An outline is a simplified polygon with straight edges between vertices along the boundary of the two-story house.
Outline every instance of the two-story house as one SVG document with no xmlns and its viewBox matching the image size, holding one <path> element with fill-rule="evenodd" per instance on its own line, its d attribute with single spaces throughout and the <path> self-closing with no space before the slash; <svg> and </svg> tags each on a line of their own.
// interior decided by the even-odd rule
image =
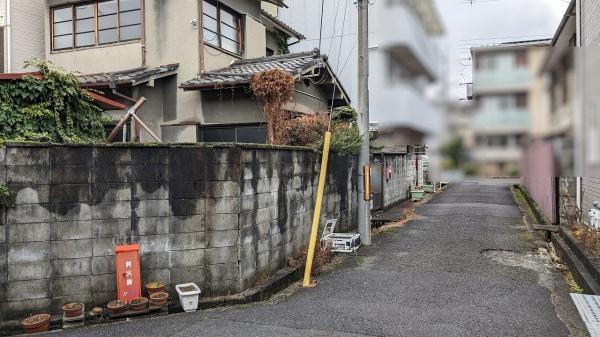
<svg viewBox="0 0 600 337">
<path fill-rule="evenodd" d="M 251 75 L 257 72 L 274 68 L 288 69 L 297 78 L 297 88 L 289 110 L 309 113 L 326 110 L 329 105 L 349 104 L 347 96 L 336 80 L 326 58 L 317 51 L 284 55 L 290 40 L 303 39 L 302 35 L 269 13 L 269 8 L 286 5 L 280 0 L 270 0 L 267 5 L 258 0 L 94 0 L 90 1 L 46 0 L 46 58 L 64 68 L 80 73 L 81 86 L 102 91 L 106 97 L 132 105 L 122 95 L 136 99 L 143 96 L 148 100 L 139 113 L 145 124 L 165 142 L 240 141 L 265 142 L 262 109 L 254 100 L 248 86 Z M 334 98 L 330 93 L 333 86 L 338 86 L 337 94 Z M 141 141 L 151 140 L 150 136 L 142 133 Z M 115 116 L 123 115 L 121 110 Z"/>
</svg>

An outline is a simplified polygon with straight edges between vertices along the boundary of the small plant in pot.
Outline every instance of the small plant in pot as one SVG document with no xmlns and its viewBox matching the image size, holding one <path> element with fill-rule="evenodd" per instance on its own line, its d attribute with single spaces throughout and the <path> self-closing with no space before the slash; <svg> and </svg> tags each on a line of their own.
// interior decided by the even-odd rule
<svg viewBox="0 0 600 337">
<path fill-rule="evenodd" d="M 127 302 L 123 300 L 115 300 L 113 301 L 112 301 L 107 304 L 107 308 L 110 312 L 114 314 L 121 313 L 125 311 L 127 307 Z"/>
<path fill-rule="evenodd" d="M 148 292 L 149 295 L 156 293 L 163 292 L 165 291 L 166 283 L 159 281 L 154 281 L 147 284 L 146 283 L 146 288 Z"/>
<path fill-rule="evenodd" d="M 130 309 L 134 311 L 141 311 L 145 310 L 148 302 L 148 298 L 144 297 L 139 297 L 130 301 L 129 304 Z"/>
<path fill-rule="evenodd" d="M 49 330 L 50 318 L 50 314 L 38 314 L 24 319 L 21 323 L 23 327 L 28 334 L 40 332 L 44 332 Z"/>
<path fill-rule="evenodd" d="M 71 318 L 81 316 L 82 312 L 84 308 L 84 304 L 82 303 L 71 303 L 61 306 L 65 316 L 66 317 Z"/>
<path fill-rule="evenodd" d="M 167 301 L 169 297 L 169 294 L 165 292 L 159 292 L 150 295 L 149 300 L 152 306 L 163 306 Z"/>
</svg>

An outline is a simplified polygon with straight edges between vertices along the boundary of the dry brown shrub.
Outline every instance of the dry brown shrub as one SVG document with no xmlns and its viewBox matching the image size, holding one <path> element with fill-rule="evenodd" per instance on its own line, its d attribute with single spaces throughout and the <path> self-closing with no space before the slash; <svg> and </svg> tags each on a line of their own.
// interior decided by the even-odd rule
<svg viewBox="0 0 600 337">
<path fill-rule="evenodd" d="M 250 87 L 258 102 L 263 106 L 265 119 L 267 123 L 267 140 L 269 144 L 274 144 L 281 145 L 285 144 L 285 128 L 286 114 L 284 108 L 286 103 L 292 99 L 292 95 L 295 87 L 294 78 L 291 73 L 278 69 L 273 69 L 258 73 L 252 76 L 250 83 Z"/>
<path fill-rule="evenodd" d="M 315 247 L 314 257 L 312 266 L 311 275 L 317 275 L 321 273 L 324 269 L 327 264 L 331 263 L 333 258 L 334 254 L 331 250 L 331 246 L 329 242 L 328 244 L 323 245 L 317 244 Z M 307 253 L 307 250 L 303 250 L 298 260 L 304 265 L 305 265 Z"/>
<path fill-rule="evenodd" d="M 298 146 L 310 146 L 314 147 L 320 143 L 327 128 L 328 121 L 326 114 L 317 114 L 313 115 L 303 115 L 299 117 L 286 119 L 284 128 L 285 134 L 284 144 Z"/>
<path fill-rule="evenodd" d="M 584 225 L 574 225 L 570 227 L 572 233 L 576 238 L 585 248 L 596 256 L 600 258 L 600 236 L 596 230 L 588 226 Z"/>
</svg>

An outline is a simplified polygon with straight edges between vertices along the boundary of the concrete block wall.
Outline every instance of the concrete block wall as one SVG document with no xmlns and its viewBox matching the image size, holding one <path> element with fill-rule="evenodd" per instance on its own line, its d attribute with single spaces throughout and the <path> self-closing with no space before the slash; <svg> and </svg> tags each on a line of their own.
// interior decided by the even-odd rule
<svg viewBox="0 0 600 337">
<path fill-rule="evenodd" d="M 387 207 L 407 199 L 410 198 L 410 191 L 416 182 L 416 172 L 414 155 L 410 154 L 383 154 L 384 162 L 383 203 L 383 207 Z M 390 180 L 385 175 L 385 169 L 389 164 L 392 169 L 392 175 Z"/>
<path fill-rule="evenodd" d="M 312 217 L 321 155 L 308 150 L 231 146 L 212 147 L 206 146 L 39 146 L 14 144 L 0 149 L 0 183 L 10 187 L 12 206 L 3 210 L 0 227 L 0 321 L 19 319 L 31 313 L 44 312 L 60 313 L 60 305 L 77 300 L 89 306 L 102 305 L 116 298 L 116 281 L 113 250 L 117 244 L 137 242 L 141 244 L 142 283 L 157 280 L 167 281 L 172 292 L 174 284 L 194 281 L 202 288 L 204 296 L 212 296 L 239 293 L 286 264 L 287 258 L 298 254 L 306 244 Z M 338 231 L 351 231 L 356 223 L 356 157 L 334 156 L 330 160 L 322 218 L 339 218 Z"/>
</svg>

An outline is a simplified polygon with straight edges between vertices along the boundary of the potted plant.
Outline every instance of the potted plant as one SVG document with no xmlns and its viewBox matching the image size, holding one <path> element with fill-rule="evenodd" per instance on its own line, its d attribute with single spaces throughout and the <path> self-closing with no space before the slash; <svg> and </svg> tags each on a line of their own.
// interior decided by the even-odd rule
<svg viewBox="0 0 600 337">
<path fill-rule="evenodd" d="M 189 312 L 197 311 L 199 294 L 202 292 L 197 285 L 193 283 L 187 283 L 183 284 L 176 285 L 176 290 L 179 296 L 180 303 L 184 311 Z"/>
<path fill-rule="evenodd" d="M 165 292 L 160 292 L 152 294 L 151 294 L 149 298 L 150 304 L 154 306 L 162 306 L 167 302 L 169 295 L 169 294 Z"/>
<path fill-rule="evenodd" d="M 141 311 L 145 310 L 148 302 L 148 298 L 144 297 L 139 297 L 130 301 L 129 304 L 130 309 L 134 311 Z"/>
<path fill-rule="evenodd" d="M 48 331 L 50 322 L 50 315 L 45 313 L 43 314 L 38 314 L 24 319 L 21 323 L 26 332 L 26 333 L 30 334 L 35 333 Z"/>
<path fill-rule="evenodd" d="M 63 305 L 62 308 L 65 317 L 69 318 L 78 317 L 82 315 L 84 308 L 84 304 L 82 303 L 68 303 L 70 304 Z"/>
<path fill-rule="evenodd" d="M 147 290 L 149 295 L 156 293 L 163 292 L 165 291 L 166 284 L 164 282 L 158 281 L 153 281 L 146 284 L 146 288 Z"/>
<path fill-rule="evenodd" d="M 107 304 L 107 308 L 110 312 L 114 314 L 121 313 L 125 311 L 127 307 L 127 302 L 123 300 L 115 300 L 113 301 L 112 301 Z"/>
<path fill-rule="evenodd" d="M 417 185 L 412 191 L 411 189 L 411 198 L 413 202 L 421 200 L 424 196 L 424 191 L 421 187 Z"/>
</svg>

